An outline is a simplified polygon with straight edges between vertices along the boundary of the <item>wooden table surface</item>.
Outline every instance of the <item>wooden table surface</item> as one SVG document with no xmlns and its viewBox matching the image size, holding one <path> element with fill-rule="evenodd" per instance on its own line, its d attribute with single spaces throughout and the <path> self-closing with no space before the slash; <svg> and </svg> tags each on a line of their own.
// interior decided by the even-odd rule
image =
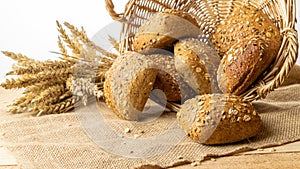
<svg viewBox="0 0 300 169">
<path fill-rule="evenodd" d="M 299 169 L 300 167 L 300 153 L 273 153 L 271 154 L 253 154 L 233 156 L 224 157 L 216 158 L 213 160 L 207 160 L 194 167 L 190 164 L 181 166 L 179 167 L 175 167 L 175 169 L 187 169 L 191 168 L 200 169 Z"/>
<path fill-rule="evenodd" d="M 242 169 L 300 169 L 300 142 L 291 143 L 286 145 L 253 151 L 238 154 L 231 156 L 227 156 L 209 159 L 197 164 L 196 166 L 189 164 L 173 167 L 175 169 L 187 169 L 191 168 L 200 169 L 237 169 L 235 168 Z M 18 164 L 16 158 L 0 143 L 0 169 L 18 169 L 23 167 Z"/>
</svg>

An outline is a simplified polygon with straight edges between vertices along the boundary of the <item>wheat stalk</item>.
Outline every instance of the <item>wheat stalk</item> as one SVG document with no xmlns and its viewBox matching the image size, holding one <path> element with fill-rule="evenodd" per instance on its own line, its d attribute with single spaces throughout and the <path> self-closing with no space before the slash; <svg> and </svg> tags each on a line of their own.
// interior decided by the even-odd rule
<svg viewBox="0 0 300 169">
<path fill-rule="evenodd" d="M 64 25 L 69 28 L 69 29 L 74 37 L 78 37 L 84 44 L 93 49 L 103 54 L 102 56 L 104 56 L 106 58 L 114 59 L 118 57 L 119 56 L 113 53 L 109 52 L 108 52 L 99 46 L 97 45 L 87 37 L 87 36 L 84 29 L 82 27 L 82 31 L 80 31 L 74 27 L 74 26 L 67 22 L 65 22 Z M 113 45 L 115 45 L 117 44 L 116 41 L 111 41 L 112 39 L 110 36 L 110 41 L 114 43 Z"/>
<path fill-rule="evenodd" d="M 115 50 L 119 51 L 120 45 L 120 43 L 115 39 L 111 36 L 109 36 L 109 40 L 110 42 L 113 46 Z"/>
<path fill-rule="evenodd" d="M 58 43 L 57 41 L 58 45 L 59 49 L 60 49 L 61 55 L 65 58 L 69 57 L 68 56 L 68 53 L 66 48 L 61 39 L 59 35 L 58 37 Z"/>
<path fill-rule="evenodd" d="M 60 80 L 67 79 L 68 75 L 69 74 L 60 74 L 60 76 L 56 76 L 52 74 L 25 74 L 23 75 L 22 75 L 16 79 L 6 79 L 6 81 L 0 85 L 2 87 L 6 89 L 23 88 L 33 85 L 42 81 L 47 81 L 53 79 Z"/>
<path fill-rule="evenodd" d="M 74 56 L 78 56 L 80 54 L 81 48 L 79 44 L 78 43 L 74 43 L 71 39 L 67 34 L 65 30 L 63 28 L 61 24 L 57 21 L 56 20 L 57 28 L 57 29 L 60 34 L 60 36 L 63 40 L 68 46 L 71 49 Z"/>
<path fill-rule="evenodd" d="M 61 84 L 53 86 L 52 86 L 41 92 L 41 93 L 37 98 L 32 100 L 31 103 L 37 104 L 35 103 L 47 102 L 45 101 L 52 97 L 59 96 L 60 96 L 65 93 L 65 86 Z"/>
<path fill-rule="evenodd" d="M 25 66 L 29 65 L 28 64 L 28 62 L 32 62 L 34 60 L 32 59 L 31 59 L 26 56 L 21 54 L 17 54 L 12 52 L 6 51 L 2 51 L 3 54 L 8 57 L 18 62 L 18 64 Z"/>
<path fill-rule="evenodd" d="M 43 82 L 36 83 L 33 85 L 26 87 L 26 90 L 22 93 L 24 94 L 31 93 L 35 93 L 33 94 L 37 95 L 37 93 L 41 93 L 44 90 L 52 86 L 60 85 L 64 84 L 65 86 L 66 81 L 65 79 L 61 79 L 57 78 L 58 79 L 50 79 L 46 81 L 41 81 Z"/>
<path fill-rule="evenodd" d="M 40 72 L 47 71 L 53 71 L 57 69 L 66 69 L 70 68 L 70 63 L 62 61 L 50 61 L 50 60 L 42 62 L 40 61 L 33 60 L 33 61 L 27 63 L 31 63 L 30 65 L 24 66 L 16 64 L 13 65 L 13 70 L 7 73 L 6 75 L 14 75 L 31 74 L 36 74 Z"/>
<path fill-rule="evenodd" d="M 1 86 L 7 89 L 20 88 L 26 88 L 22 96 L 14 101 L 14 102 L 10 107 L 9 111 L 13 113 L 20 113 L 27 111 L 37 116 L 48 114 L 64 113 L 76 107 L 87 103 L 92 100 L 91 97 L 95 97 L 99 99 L 103 99 L 103 87 L 105 79 L 105 73 L 112 66 L 114 59 L 118 57 L 118 55 L 107 51 L 97 45 L 89 39 L 84 29 L 80 30 L 65 21 L 64 25 L 71 33 L 70 36 L 57 20 L 57 29 L 59 33 L 58 40 L 58 46 L 60 50 L 60 60 L 56 61 L 37 61 L 24 55 L 6 51 L 3 51 L 3 54 L 18 62 L 13 65 L 13 70 L 7 73 L 7 76 L 16 74 L 17 78 L 8 78 Z M 118 46 L 118 42 L 110 37 L 110 40 L 116 48 Z M 68 50 L 72 51 L 72 55 L 68 55 Z"/>
<path fill-rule="evenodd" d="M 34 111 L 36 114 L 36 116 L 40 116 L 44 114 L 58 114 L 66 112 L 74 108 L 74 104 L 79 100 L 74 96 L 73 96 L 59 103 L 54 104 L 50 105 L 46 105 L 42 104 L 43 105 L 37 105 L 34 110 Z"/>
</svg>

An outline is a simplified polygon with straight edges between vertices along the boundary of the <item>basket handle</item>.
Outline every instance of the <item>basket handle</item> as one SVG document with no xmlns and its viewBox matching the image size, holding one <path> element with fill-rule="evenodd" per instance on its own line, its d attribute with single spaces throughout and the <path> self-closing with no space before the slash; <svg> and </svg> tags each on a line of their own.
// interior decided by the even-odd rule
<svg viewBox="0 0 300 169">
<path fill-rule="evenodd" d="M 120 22 L 125 21 L 125 18 L 124 18 L 122 13 L 117 13 L 114 9 L 114 2 L 113 4 L 112 0 L 105 0 L 106 5 L 106 9 L 111 17 L 112 17 L 113 20 L 120 21 Z"/>
</svg>

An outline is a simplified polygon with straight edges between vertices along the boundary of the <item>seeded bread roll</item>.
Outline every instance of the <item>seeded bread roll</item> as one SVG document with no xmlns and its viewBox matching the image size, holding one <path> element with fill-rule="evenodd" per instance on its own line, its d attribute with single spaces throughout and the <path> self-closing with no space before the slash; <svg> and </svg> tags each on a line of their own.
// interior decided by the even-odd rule
<svg viewBox="0 0 300 169">
<path fill-rule="evenodd" d="M 164 12 L 160 12 L 156 13 L 151 17 L 149 19 L 146 23 L 139 27 L 138 31 L 135 35 L 135 40 L 134 38 L 133 44 L 134 50 L 138 52 L 143 51 L 150 51 L 147 53 L 151 53 L 157 49 L 163 49 L 171 51 L 174 43 L 177 39 L 184 37 L 196 37 L 200 34 L 200 30 L 196 20 L 187 13 L 173 10 L 165 10 Z"/>
<path fill-rule="evenodd" d="M 225 93 L 231 93 L 237 95 L 242 94 L 254 81 L 258 80 L 259 76 L 270 66 L 276 57 L 281 44 L 281 37 L 279 29 L 271 21 L 265 13 L 248 4 L 247 5 L 234 9 L 231 15 L 226 18 L 218 25 L 214 34 L 210 38 L 215 47 L 219 52 L 222 58 L 222 60 L 218 70 L 218 80 L 221 90 Z"/>
<path fill-rule="evenodd" d="M 150 59 L 144 55 L 138 53 L 132 52 L 127 52 L 122 56 L 118 57 L 114 62 L 112 66 L 106 74 L 106 77 L 104 85 L 104 92 L 105 100 L 107 104 L 111 109 L 115 113 L 120 117 L 127 120 L 137 120 L 140 114 L 143 110 L 146 102 L 149 96 L 156 78 L 157 74 L 157 69 L 155 69 L 155 63 Z"/>
<path fill-rule="evenodd" d="M 272 62 L 273 58 L 263 54 L 266 47 L 265 41 L 258 37 L 253 37 L 249 39 L 247 38 L 239 43 L 232 46 L 228 52 L 226 52 L 224 56 L 218 69 L 218 80 L 220 89 L 225 93 L 230 93 L 238 95 L 244 92 L 263 72 L 270 64 Z"/>
<path fill-rule="evenodd" d="M 241 41 L 249 36 L 257 36 L 261 38 L 265 41 L 267 48 L 265 48 L 264 54 L 268 57 L 274 58 L 277 54 L 281 44 L 281 37 L 279 28 L 275 25 L 269 17 L 261 11 L 249 4 L 244 5 L 246 6 L 239 7 L 234 9 L 231 15 L 225 18 L 216 28 L 215 33 L 212 34 L 210 38 L 216 49 L 218 50 L 221 57 L 234 45 L 241 42 Z"/>
<path fill-rule="evenodd" d="M 183 102 L 188 99 L 194 97 L 196 93 L 191 89 L 189 85 L 185 82 L 183 80 L 177 71 L 176 72 L 174 61 L 174 57 L 168 55 L 156 54 L 154 55 L 150 55 L 146 56 L 148 57 L 154 61 L 157 65 L 156 66 L 158 70 L 158 72 L 155 83 L 153 88 L 155 89 L 159 89 L 163 91 L 168 101 L 181 102 Z M 157 95 L 160 99 L 162 97 L 157 94 Z"/>
<path fill-rule="evenodd" d="M 197 39 L 191 38 L 183 39 L 176 43 L 174 47 L 175 63 L 176 70 L 181 73 L 186 82 L 199 94 L 219 93 L 220 89 L 218 88 L 217 79 L 217 70 L 220 62 L 220 58 L 216 50 L 209 45 L 204 43 Z"/>
<path fill-rule="evenodd" d="M 260 117 L 250 102 L 244 102 L 240 97 L 228 94 L 211 94 L 209 95 L 204 95 L 198 96 L 185 102 L 182 106 L 180 110 L 177 114 L 177 118 L 179 123 L 182 128 L 193 140 L 198 142 L 202 144 L 212 145 L 217 144 L 222 144 L 231 143 L 239 141 L 255 136 L 259 132 L 262 125 L 262 121 Z"/>
</svg>

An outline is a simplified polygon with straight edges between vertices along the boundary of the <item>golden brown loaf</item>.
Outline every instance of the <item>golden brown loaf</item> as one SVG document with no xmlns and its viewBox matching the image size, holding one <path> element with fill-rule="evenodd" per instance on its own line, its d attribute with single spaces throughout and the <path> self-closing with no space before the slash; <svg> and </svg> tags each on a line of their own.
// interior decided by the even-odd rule
<svg viewBox="0 0 300 169">
<path fill-rule="evenodd" d="M 104 87 L 104 92 L 105 100 L 107 104 L 111 109 L 115 113 L 120 117 L 127 120 L 137 120 L 140 114 L 143 110 L 146 103 L 148 99 L 157 75 L 157 69 L 155 69 L 155 63 L 144 55 L 134 52 L 127 52 L 122 56 L 118 57 L 114 62 L 111 68 L 107 71 Z"/>
<path fill-rule="evenodd" d="M 210 38 L 215 47 L 219 52 L 222 58 L 222 60 L 218 70 L 218 82 L 221 89 L 224 93 L 231 93 L 237 95 L 242 94 L 255 81 L 256 81 L 271 64 L 276 57 L 281 44 L 281 38 L 279 29 L 271 21 L 265 13 L 248 4 L 247 5 L 234 9 L 231 15 L 226 18 L 218 25 L 214 34 Z"/>
<path fill-rule="evenodd" d="M 195 96 L 195 93 L 186 82 L 183 81 L 183 80 L 177 71 L 176 72 L 174 61 L 174 57 L 167 55 L 157 54 L 153 54 L 155 55 L 148 55 L 149 59 L 153 60 L 156 64 L 156 68 L 158 69 L 158 74 L 153 88 L 155 89 L 159 89 L 163 91 L 168 101 L 182 102 L 186 100 Z"/>
<path fill-rule="evenodd" d="M 153 50 L 160 49 L 171 50 L 175 41 L 180 38 L 185 37 L 196 37 L 200 34 L 200 30 L 198 26 L 197 21 L 187 13 L 173 10 L 165 10 L 164 12 L 160 12 L 156 13 L 146 21 L 143 25 L 139 27 L 138 31 L 135 35 L 135 40 L 134 38 L 133 44 L 134 50 L 138 52 L 142 51 L 146 51 L 150 50 L 152 52 Z"/>
<path fill-rule="evenodd" d="M 273 58 L 263 54 L 266 47 L 264 40 L 258 37 L 254 37 L 249 39 L 248 38 L 233 46 L 229 51 L 225 53 L 218 70 L 218 80 L 220 88 L 224 93 L 230 93 L 238 95 L 245 91 L 263 72 L 269 65 L 272 62 Z"/>
<path fill-rule="evenodd" d="M 275 25 L 269 17 L 260 10 L 251 5 L 247 4 L 246 5 L 238 8 L 235 8 L 231 14 L 227 17 L 216 27 L 215 31 L 210 38 L 216 49 L 218 50 L 221 57 L 234 45 L 241 42 L 244 39 L 250 36 L 257 36 L 264 40 L 267 47 L 264 54 L 268 57 L 274 58 L 278 51 L 281 44 L 281 37 L 279 28 Z"/>
<path fill-rule="evenodd" d="M 175 66 L 178 72 L 180 72 L 185 80 L 198 94 L 219 93 L 220 91 L 218 87 L 217 78 L 217 70 L 220 62 L 220 58 L 216 50 L 209 45 L 204 43 L 197 39 L 193 38 L 186 38 L 188 39 L 183 39 L 176 43 L 174 47 L 175 62 Z"/>
<path fill-rule="evenodd" d="M 260 117 L 253 107 L 251 103 L 242 101 L 240 97 L 228 94 L 211 94 L 209 95 L 204 95 L 198 96 L 185 102 L 182 106 L 180 110 L 177 114 L 177 118 L 179 123 L 182 128 L 193 140 L 203 144 L 211 145 L 216 144 L 222 144 L 231 143 L 243 140 L 254 136 L 258 134 L 262 125 L 262 121 Z"/>
</svg>

